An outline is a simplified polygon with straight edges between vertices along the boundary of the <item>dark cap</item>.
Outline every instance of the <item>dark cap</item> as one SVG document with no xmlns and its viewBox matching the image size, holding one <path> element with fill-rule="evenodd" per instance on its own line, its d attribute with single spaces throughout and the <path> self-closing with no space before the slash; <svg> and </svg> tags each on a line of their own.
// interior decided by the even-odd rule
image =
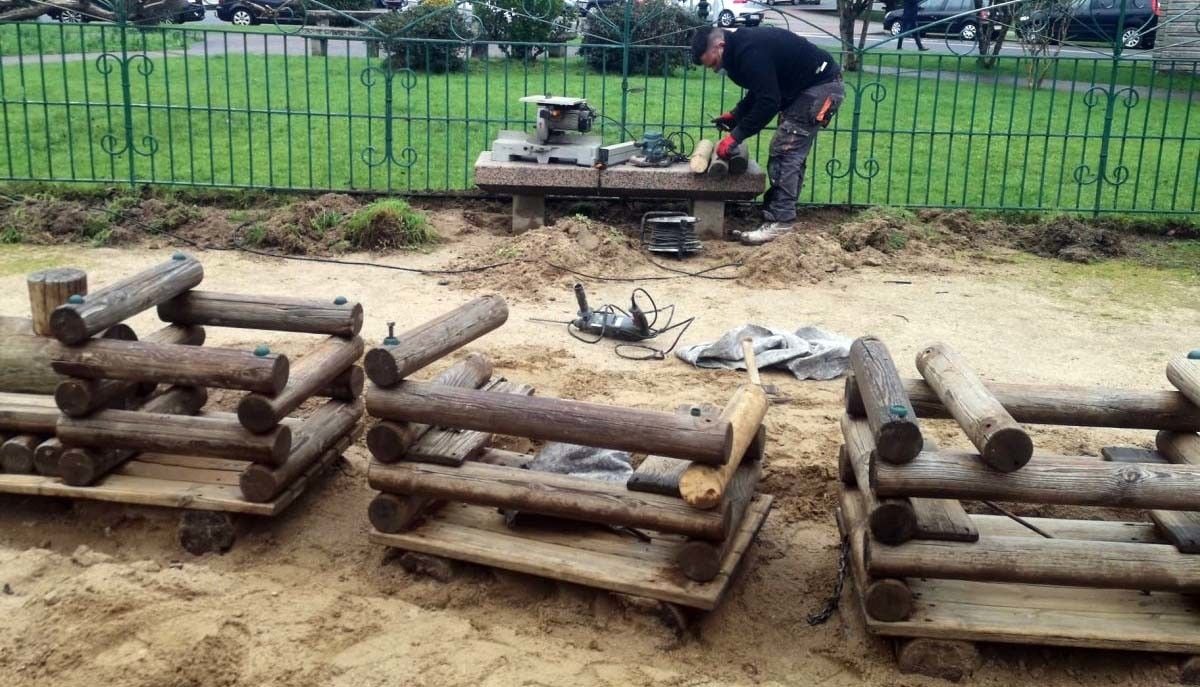
<svg viewBox="0 0 1200 687">
<path fill-rule="evenodd" d="M 724 31 L 716 26 L 705 26 L 698 29 L 693 35 L 691 45 L 691 57 L 694 65 L 702 65 L 701 57 L 707 51 L 710 34 L 715 31 Z"/>
</svg>

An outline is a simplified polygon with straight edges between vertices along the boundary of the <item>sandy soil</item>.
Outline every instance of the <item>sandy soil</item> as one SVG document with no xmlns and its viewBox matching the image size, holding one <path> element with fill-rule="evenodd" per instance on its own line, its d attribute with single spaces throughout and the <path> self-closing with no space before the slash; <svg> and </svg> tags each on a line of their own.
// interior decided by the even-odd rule
<svg viewBox="0 0 1200 687">
<path fill-rule="evenodd" d="M 767 378 L 795 400 L 770 409 L 768 466 L 763 488 L 779 500 L 748 560 L 748 571 L 721 607 L 697 625 L 694 636 L 679 638 L 644 603 L 592 590 L 481 569 L 468 569 L 447 584 L 408 574 L 367 536 L 366 449 L 354 446 L 343 466 L 276 520 L 256 523 L 227 555 L 191 557 L 177 547 L 172 511 L 0 496 L 0 683 L 8 686 L 113 684 L 153 687 L 307 685 L 939 685 L 942 681 L 897 673 L 887 643 L 864 636 L 852 603 L 819 628 L 806 625 L 805 615 L 819 607 L 834 583 L 837 538 L 833 515 L 841 382 L 801 382 L 773 373 Z M 917 347 L 939 339 L 954 344 L 985 377 L 1005 380 L 1163 388 L 1166 356 L 1196 346 L 1196 282 L 1163 284 L 1168 297 L 1143 299 L 1114 283 L 1073 281 L 1075 265 L 962 249 L 909 260 L 835 260 L 835 269 L 787 261 L 767 283 L 742 269 L 738 280 L 673 279 L 647 285 L 657 300 L 698 318 L 682 343 L 704 342 L 745 321 L 790 328 L 812 323 L 854 337 L 868 332 L 884 337 L 904 371 L 913 374 Z M 489 275 L 429 277 L 375 268 L 287 262 L 226 252 L 204 252 L 207 289 L 361 298 L 368 316 L 363 334 L 376 341 L 392 319 L 402 327 L 440 314 L 476 293 L 498 289 L 511 299 L 509 324 L 469 347 L 492 355 L 500 372 L 550 395 L 665 409 L 685 401 L 721 401 L 742 381 L 735 373 L 696 370 L 677 360 L 637 363 L 616 358 L 609 343 L 590 346 L 571 340 L 561 326 L 530 322 L 530 318 L 566 319 L 574 306 L 569 289 L 575 278 L 554 270 L 498 271 Z M 992 646 L 969 685 L 1159 685 L 1173 680 L 1177 659 L 1123 653 Z M 26 313 L 23 273 L 51 263 L 86 267 L 96 286 L 162 258 L 171 247 L 145 245 L 134 248 L 23 247 L 0 250 L 0 313 Z M 411 267 L 464 266 L 477 257 L 535 256 L 538 241 L 502 239 L 448 209 L 434 218 L 452 240 L 431 252 L 358 258 Z M 1150 433 L 1038 429 L 1034 439 L 1042 451 L 1095 453 L 1110 440 L 1150 445 Z M 589 272 L 665 274 L 617 250 Z M 627 302 L 630 284 L 588 282 L 594 302 Z M 263 341 L 253 332 L 210 330 L 211 344 L 248 347 Z M 930 423 L 938 443 L 966 447 L 966 437 L 946 423 Z M 684 267 L 748 258 L 731 247 L 715 246 L 715 254 Z M 303 350 L 305 338 L 273 335 L 266 341 L 279 350 Z M 592 228 L 588 244 L 620 238 Z M 132 322 L 141 331 L 153 327 L 152 315 Z"/>
</svg>

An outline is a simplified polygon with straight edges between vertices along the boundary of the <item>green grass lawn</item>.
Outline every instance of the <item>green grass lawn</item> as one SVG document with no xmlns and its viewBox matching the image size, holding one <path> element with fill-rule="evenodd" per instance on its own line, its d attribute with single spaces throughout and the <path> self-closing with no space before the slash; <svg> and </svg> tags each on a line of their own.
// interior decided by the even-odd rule
<svg viewBox="0 0 1200 687">
<path fill-rule="evenodd" d="M 52 55 L 82 53 L 100 53 L 120 50 L 120 30 L 112 24 L 98 23 L 70 24 L 31 22 L 0 23 L 0 56 L 27 55 Z M 165 48 L 171 50 L 181 49 L 203 38 L 199 32 L 189 32 L 179 29 L 154 27 L 144 30 L 131 27 L 126 32 L 128 49 L 159 52 Z"/>
<path fill-rule="evenodd" d="M 16 180 L 130 181 L 250 187 L 423 191 L 471 188 L 473 162 L 502 128 L 531 128 L 535 112 L 517 101 L 522 95 L 544 92 L 584 96 L 607 116 L 623 121 L 634 136 L 651 129 L 714 137 L 707 120 L 732 106 L 740 95 L 735 86 L 709 72 L 693 69 L 630 75 L 623 104 L 621 74 L 592 72 L 575 56 L 545 60 L 470 60 L 465 74 L 397 73 L 389 82 L 377 59 L 279 55 L 157 56 L 147 69 L 130 62 L 133 151 L 127 148 L 120 72 L 101 74 L 93 60 L 3 67 L 0 83 L 0 178 Z M 819 137 L 808 167 L 802 202 L 990 208 L 1092 209 L 1096 204 L 1107 211 L 1195 212 L 1200 168 L 1200 97 L 1195 88 L 1171 88 L 1173 98 L 1114 99 L 1107 149 L 1103 132 L 1109 111 L 1104 93 L 1087 95 L 1088 83 L 1065 91 L 985 78 L 943 63 L 941 80 L 897 74 L 847 73 L 848 98 L 832 127 Z M 768 156 L 767 134 L 751 141 L 751 150 L 762 165 Z M 607 141 L 628 139 L 610 120 L 600 128 Z M 1106 160 L 1108 184 L 1093 182 L 1103 156 Z M 255 38 L 232 34 L 227 41 L 235 47 Z"/>
</svg>

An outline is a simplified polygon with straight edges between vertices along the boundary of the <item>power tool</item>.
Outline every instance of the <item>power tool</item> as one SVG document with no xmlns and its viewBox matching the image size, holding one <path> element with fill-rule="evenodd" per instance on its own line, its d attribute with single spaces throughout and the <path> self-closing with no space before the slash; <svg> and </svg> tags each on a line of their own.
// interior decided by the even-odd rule
<svg viewBox="0 0 1200 687">
<path fill-rule="evenodd" d="M 578 315 L 570 324 L 576 330 L 603 337 L 608 337 L 631 341 L 640 341 L 651 337 L 652 333 L 646 316 L 636 303 L 636 299 L 631 298 L 630 312 L 625 313 L 614 307 L 610 306 L 597 310 L 590 308 L 583 285 L 576 282 L 574 290 L 579 309 Z"/>
<path fill-rule="evenodd" d="M 613 304 L 607 304 L 594 310 L 589 304 L 583 285 L 577 282 L 573 287 L 579 310 L 575 318 L 566 322 L 531 317 L 532 321 L 567 325 L 568 332 L 574 339 L 593 345 L 606 337 L 632 343 L 621 343 L 614 348 L 614 352 L 621 357 L 633 360 L 663 360 L 675 347 L 695 317 L 674 323 L 675 305 L 670 305 L 660 309 L 645 289 L 637 288 L 632 293 L 628 312 Z M 669 348 L 662 350 L 644 343 L 672 330 L 678 330 L 678 334 Z M 637 301 L 639 295 L 650 303 L 650 310 L 643 310 Z M 666 324 L 658 327 L 659 315 L 665 313 Z M 585 338 L 584 334 L 590 335 L 595 338 Z"/>
<path fill-rule="evenodd" d="M 588 166 L 599 164 L 615 165 L 628 160 L 636 150 L 629 144 L 602 145 L 601 136 L 591 134 L 595 120 L 601 115 L 583 98 L 542 95 L 520 97 L 520 102 L 537 106 L 536 130 L 532 135 L 519 131 L 501 130 L 492 147 L 492 159 L 501 163 L 515 159 L 535 161 L 541 164 L 554 162 Z"/>
</svg>

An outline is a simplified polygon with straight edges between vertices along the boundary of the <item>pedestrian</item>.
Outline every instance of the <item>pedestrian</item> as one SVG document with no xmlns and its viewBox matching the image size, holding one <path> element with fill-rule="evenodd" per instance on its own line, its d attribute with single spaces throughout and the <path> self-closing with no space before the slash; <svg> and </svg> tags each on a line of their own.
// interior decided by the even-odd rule
<svg viewBox="0 0 1200 687">
<path fill-rule="evenodd" d="M 902 11 L 900 26 L 901 33 L 918 29 L 918 16 L 920 4 L 922 0 L 903 0 Z M 920 30 L 911 35 L 920 51 L 927 51 L 928 49 L 921 42 Z M 904 38 L 902 34 L 898 40 L 897 50 L 902 50 Z"/>
<path fill-rule="evenodd" d="M 692 38 L 692 62 L 724 74 L 747 93 L 732 110 L 712 121 L 729 132 L 716 146 L 718 157 L 729 159 L 738 145 L 756 135 L 778 114 L 778 125 L 770 144 L 768 167 L 769 187 L 763 197 L 763 224 L 755 230 L 736 234 L 737 238 L 748 245 L 761 245 L 792 231 L 796 216 L 796 205 L 804 177 L 807 158 L 819 130 L 829 124 L 844 98 L 841 69 L 830 54 L 804 38 L 778 27 L 743 28 L 733 32 L 710 26 L 700 28 Z"/>
</svg>

